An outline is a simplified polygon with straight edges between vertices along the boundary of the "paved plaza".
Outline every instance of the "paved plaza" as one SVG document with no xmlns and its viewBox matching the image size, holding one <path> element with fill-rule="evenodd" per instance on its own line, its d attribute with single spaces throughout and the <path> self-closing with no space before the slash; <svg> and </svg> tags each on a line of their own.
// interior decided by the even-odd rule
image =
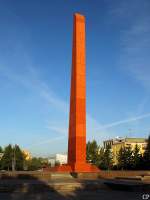
<svg viewBox="0 0 150 200">
<path fill-rule="evenodd" d="M 147 193 L 149 192 L 139 191 L 141 190 L 125 191 L 112 189 L 103 183 L 107 180 L 80 180 L 75 179 L 69 180 L 71 179 L 42 181 L 37 179 L 33 180 L 16 180 L 12 179 L 14 180 L 0 180 L 0 200 L 69 200 L 73 199 L 78 200 L 100 200 L 98 199 L 105 200 L 117 199 L 126 200 L 138 200 L 142 199 L 142 195 Z"/>
<path fill-rule="evenodd" d="M 84 190 L 73 192 L 64 191 L 56 192 L 57 191 L 51 192 L 53 191 L 29 193 L 28 192 L 22 193 L 18 192 L 8 193 L 9 192 L 4 193 L 0 193 L 0 199 L 3 200 L 73 200 L 71 199 L 80 200 L 111 200 L 115 199 L 128 200 L 141 200 L 142 198 L 143 193 L 134 192 L 116 191 L 112 191 L 104 189 L 99 189 L 101 190 L 93 191 L 84 191 Z"/>
</svg>

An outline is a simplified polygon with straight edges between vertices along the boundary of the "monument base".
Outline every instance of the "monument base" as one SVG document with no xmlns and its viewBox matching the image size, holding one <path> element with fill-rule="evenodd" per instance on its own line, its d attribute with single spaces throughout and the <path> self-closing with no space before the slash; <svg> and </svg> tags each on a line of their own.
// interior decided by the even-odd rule
<svg viewBox="0 0 150 200">
<path fill-rule="evenodd" d="M 94 165 L 87 163 L 75 163 L 71 164 L 69 166 L 69 164 L 58 166 L 53 167 L 49 168 L 45 168 L 44 171 L 57 172 L 71 172 L 69 173 L 74 172 L 88 172 L 86 173 L 94 172 L 92 173 L 100 172 L 99 168 L 98 168 Z"/>
</svg>

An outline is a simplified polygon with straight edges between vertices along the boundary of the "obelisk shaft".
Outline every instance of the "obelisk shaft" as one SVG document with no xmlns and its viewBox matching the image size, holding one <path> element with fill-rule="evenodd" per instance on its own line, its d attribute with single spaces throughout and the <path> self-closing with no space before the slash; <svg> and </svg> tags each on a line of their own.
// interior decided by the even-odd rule
<svg viewBox="0 0 150 200">
<path fill-rule="evenodd" d="M 73 38 L 72 60 L 72 66 L 71 85 L 70 106 L 69 130 L 68 152 L 68 164 L 81 164 L 86 162 L 86 73 L 85 68 L 86 64 L 85 57 L 85 17 L 79 14 L 75 14 L 74 17 Z"/>
<path fill-rule="evenodd" d="M 70 105 L 69 128 L 68 151 L 68 163 L 65 165 L 57 166 L 53 168 L 50 168 L 50 171 L 59 172 L 77 172 L 75 173 L 82 172 L 95 172 L 99 172 L 99 170 L 96 166 L 89 164 L 91 163 L 86 162 L 86 76 L 85 45 L 85 17 L 82 15 L 76 13 L 74 16 L 73 29 L 73 40 L 72 57 L 72 61 L 71 84 Z"/>
</svg>

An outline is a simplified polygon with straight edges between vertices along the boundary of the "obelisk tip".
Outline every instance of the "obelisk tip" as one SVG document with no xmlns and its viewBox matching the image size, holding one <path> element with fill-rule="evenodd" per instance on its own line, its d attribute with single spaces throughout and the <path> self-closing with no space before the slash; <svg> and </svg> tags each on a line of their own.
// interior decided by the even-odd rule
<svg viewBox="0 0 150 200">
<path fill-rule="evenodd" d="M 74 17 L 77 19 L 81 20 L 85 20 L 85 16 L 79 13 L 74 13 Z"/>
</svg>

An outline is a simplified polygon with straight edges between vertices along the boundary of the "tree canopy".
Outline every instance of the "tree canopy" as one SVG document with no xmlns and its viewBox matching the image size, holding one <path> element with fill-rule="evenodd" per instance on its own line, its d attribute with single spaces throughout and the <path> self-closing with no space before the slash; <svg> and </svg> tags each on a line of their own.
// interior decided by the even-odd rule
<svg viewBox="0 0 150 200">
<path fill-rule="evenodd" d="M 149 135 L 146 148 L 144 153 L 143 160 L 145 168 L 146 169 L 150 170 L 150 135 Z"/>
<path fill-rule="evenodd" d="M 136 144 L 134 149 L 131 148 L 131 146 L 123 146 L 121 147 L 117 156 L 117 161 L 118 161 L 117 165 L 113 165 L 113 153 L 110 147 L 111 146 L 107 146 L 105 150 L 103 147 L 100 148 L 95 140 L 92 141 L 87 143 L 87 148 L 86 146 L 87 152 L 87 160 L 92 163 L 96 165 L 101 169 L 114 169 L 133 170 L 150 170 L 150 136 L 149 136 L 147 141 L 147 145 L 143 156 L 140 151 L 140 147 Z"/>
<path fill-rule="evenodd" d="M 1 160 L 1 168 L 5 170 L 12 170 L 12 161 L 13 153 L 13 149 L 11 144 L 10 144 L 4 148 L 4 154 Z"/>
<path fill-rule="evenodd" d="M 98 160 L 98 153 L 99 147 L 96 141 L 94 139 L 92 142 L 88 141 L 86 148 L 86 154 L 87 152 L 86 156 L 88 161 L 94 164 L 96 164 Z"/>
</svg>

